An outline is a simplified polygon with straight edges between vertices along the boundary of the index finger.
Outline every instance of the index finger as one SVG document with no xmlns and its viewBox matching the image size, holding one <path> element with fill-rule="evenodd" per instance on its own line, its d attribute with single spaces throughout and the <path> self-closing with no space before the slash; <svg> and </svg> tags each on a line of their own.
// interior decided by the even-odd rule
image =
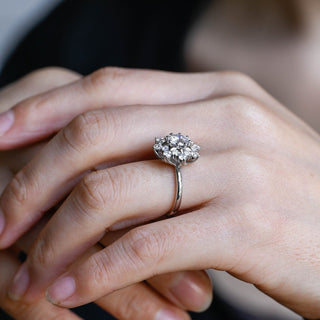
<svg viewBox="0 0 320 320">
<path fill-rule="evenodd" d="M 4 121 L 8 114 L 0 115 L 0 150 L 25 145 L 49 136 L 63 127 L 77 115 L 86 111 L 108 107 L 114 107 L 124 105 L 148 105 L 177 104 L 207 98 L 213 95 L 217 97 L 229 94 L 247 94 L 270 105 L 275 104 L 275 100 L 269 95 L 252 80 L 248 77 L 239 73 L 227 72 L 195 73 L 191 74 L 144 70 L 113 68 L 103 68 L 75 82 L 25 100 L 17 104 L 10 112 L 10 118 L 14 119 L 10 126 Z"/>
</svg>

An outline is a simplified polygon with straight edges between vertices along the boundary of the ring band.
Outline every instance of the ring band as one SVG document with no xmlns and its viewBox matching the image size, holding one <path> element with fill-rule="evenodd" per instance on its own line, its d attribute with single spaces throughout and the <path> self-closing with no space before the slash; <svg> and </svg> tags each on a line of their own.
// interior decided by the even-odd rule
<svg viewBox="0 0 320 320">
<path fill-rule="evenodd" d="M 172 216 L 178 212 L 181 204 L 182 196 L 182 179 L 181 168 L 182 166 L 195 161 L 200 157 L 199 153 L 200 147 L 192 141 L 191 141 L 189 137 L 181 134 L 181 133 L 176 134 L 170 133 L 169 135 L 160 138 L 158 137 L 155 138 L 155 143 L 153 149 L 157 157 L 163 161 L 172 165 L 175 166 L 176 181 L 176 185 L 175 198 L 172 208 L 167 215 Z"/>
</svg>

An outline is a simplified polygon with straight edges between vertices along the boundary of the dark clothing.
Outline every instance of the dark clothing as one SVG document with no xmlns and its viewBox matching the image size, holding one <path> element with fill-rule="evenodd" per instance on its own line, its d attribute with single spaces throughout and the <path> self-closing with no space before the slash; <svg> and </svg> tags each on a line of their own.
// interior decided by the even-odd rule
<svg viewBox="0 0 320 320">
<path fill-rule="evenodd" d="M 207 0 L 188 1 L 176 0 L 141 0 L 137 1 L 123 0 L 70 0 L 64 2 L 26 37 L 12 55 L 5 66 L 0 79 L 0 85 L 10 82 L 33 70 L 51 65 L 65 67 L 86 75 L 103 66 L 116 66 L 158 69 L 176 71 L 184 71 L 182 48 L 185 34 L 192 21 Z"/>
<path fill-rule="evenodd" d="M 115 66 L 157 69 L 173 71 L 184 71 L 183 46 L 186 34 L 196 16 L 207 4 L 208 0 L 141 0 L 137 1 L 127 0 L 68 0 L 59 5 L 55 10 L 26 36 L 9 58 L 0 77 L 0 86 L 10 83 L 33 70 L 48 66 L 59 66 L 74 70 L 82 74 L 87 74 L 99 68 L 106 66 Z M 207 320 L 267 320 L 260 317 L 258 319 L 232 307 L 220 299 L 216 293 L 215 301 L 209 310 L 200 314 L 192 314 L 192 319 Z M 83 319 L 114 319 L 93 304 L 74 309 Z M 5 315 L 0 312 L 0 319 L 6 319 Z"/>
</svg>

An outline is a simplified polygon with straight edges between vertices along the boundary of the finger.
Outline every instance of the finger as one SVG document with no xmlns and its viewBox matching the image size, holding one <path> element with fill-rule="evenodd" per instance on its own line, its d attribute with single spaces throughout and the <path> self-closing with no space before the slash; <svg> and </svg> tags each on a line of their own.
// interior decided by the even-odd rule
<svg viewBox="0 0 320 320">
<path fill-rule="evenodd" d="M 13 83 L 8 85 L 0 90 L 0 112 L 4 112 L 12 108 L 16 104 L 23 100 L 32 96 L 40 94 L 57 87 L 62 86 L 77 80 L 80 78 L 80 75 L 72 71 L 67 70 L 62 68 L 54 67 L 48 67 L 32 72 L 20 79 Z"/>
<path fill-rule="evenodd" d="M 177 317 L 182 314 L 179 309 L 198 312 L 203 311 L 211 304 L 212 298 L 212 291 L 211 282 L 205 273 L 196 271 L 189 272 L 183 272 L 171 273 L 168 275 L 160 275 L 149 280 L 154 290 L 152 290 L 145 284 L 141 283 L 122 289 L 100 299 L 96 303 L 104 309 L 118 318 L 123 319 L 156 319 L 156 314 L 161 319 L 160 315 L 166 312 L 173 312 Z M 15 248 L 17 252 L 24 251 L 22 252 L 29 253 L 33 243 L 50 218 L 45 217 L 16 243 Z M 100 242 L 105 246 L 109 245 L 124 234 L 124 230 L 108 232 Z M 97 245 L 90 249 L 75 262 L 79 264 L 93 254 L 98 252 L 102 249 Z M 185 313 L 178 319 L 185 319 Z M 142 308 L 143 305 L 149 306 L 146 308 Z"/>
<path fill-rule="evenodd" d="M 230 270 L 239 259 L 244 246 L 236 235 L 230 236 L 231 229 L 225 214 L 220 216 L 218 211 L 210 212 L 208 207 L 195 212 L 175 217 L 167 221 L 163 221 L 136 228 L 114 243 L 100 252 L 91 256 L 87 261 L 76 268 L 71 270 L 58 279 L 47 291 L 47 298 L 55 304 L 67 307 L 79 305 L 103 295 L 156 275 L 185 269 L 187 270 L 213 268 L 225 270 Z M 215 215 L 215 224 L 212 223 L 212 215 Z M 211 234 L 216 235 L 213 242 Z"/>
<path fill-rule="evenodd" d="M 139 319 L 146 320 L 150 319 L 161 320 L 170 316 L 174 319 L 181 320 L 190 319 L 187 313 L 183 311 L 185 308 L 176 307 L 174 302 L 170 303 L 156 292 L 143 283 L 139 283 L 117 291 L 109 295 L 98 299 L 95 303 L 118 319 L 128 320 L 135 319 Z M 30 248 L 30 244 L 35 237 L 36 231 L 35 229 L 33 233 L 29 233 L 24 237 L 24 241 L 18 244 L 19 249 L 27 252 Z M 99 252 L 99 246 L 95 246 L 86 252 L 86 254 L 77 261 L 75 265 L 80 264 L 81 261 L 93 254 Z M 197 305 L 197 309 L 203 308 L 204 304 L 208 303 L 209 292 L 204 301 L 197 300 L 203 305 Z M 191 285 L 197 285 L 199 282 L 197 278 L 193 277 L 192 282 L 187 284 Z M 185 301 L 182 296 L 181 303 L 187 305 L 191 302 Z M 186 290 L 186 284 L 181 280 L 181 284 Z M 203 292 L 199 291 L 199 294 L 203 296 Z M 188 309 L 192 311 L 196 311 L 198 310 Z M 174 276 L 172 280 L 174 282 Z"/>
<path fill-rule="evenodd" d="M 203 281 L 199 275 L 192 272 L 187 277 L 183 277 L 178 273 L 170 275 L 170 282 L 164 277 L 162 285 L 174 283 L 176 292 L 172 291 L 169 301 L 159 295 L 156 290 L 157 285 L 155 285 L 155 290 L 150 289 L 145 283 L 139 283 L 117 291 L 96 301 L 99 306 L 114 316 L 119 319 L 158 319 L 160 320 L 170 316 L 174 319 L 190 319 L 186 312 L 182 311 L 186 309 L 193 311 L 203 310 L 206 307 L 211 296 L 211 290 L 207 293 L 208 283 Z M 46 223 L 46 219 L 42 219 L 30 232 L 23 237 L 23 240 L 16 243 L 17 251 L 21 250 L 28 253 L 34 240 L 39 232 Z M 83 256 L 76 261 L 74 265 L 79 265 L 93 254 L 98 252 L 102 248 L 97 245 L 88 250 Z M 107 244 L 113 242 L 119 235 L 104 238 L 103 243 Z M 180 305 L 176 305 L 175 302 L 168 302 L 175 299 L 180 302 Z M 189 300 L 195 298 L 198 303 L 196 304 Z M 182 287 L 187 293 L 180 294 Z M 193 294 L 196 286 L 197 293 Z"/>
<path fill-rule="evenodd" d="M 211 304 L 213 298 L 212 293 L 212 287 L 211 280 L 205 271 L 184 271 L 182 272 L 175 272 L 167 274 L 159 275 L 147 280 L 148 284 L 169 301 L 182 309 L 197 312 L 201 312 L 207 309 Z M 117 231 L 109 232 L 99 241 L 105 247 L 111 244 L 130 230 L 128 229 L 122 229 Z"/>
<path fill-rule="evenodd" d="M 139 283 L 117 291 L 96 301 L 98 305 L 109 312 L 118 319 L 127 320 L 137 319 L 146 320 L 161 320 L 165 319 L 180 320 L 188 320 L 192 318 L 182 309 L 176 308 L 144 283 Z"/>
<path fill-rule="evenodd" d="M 24 304 L 20 302 L 15 302 L 8 298 L 7 294 L 7 290 L 10 280 L 17 269 L 19 265 L 18 261 L 9 254 L 4 252 L 0 252 L 0 308 L 2 309 L 15 319 L 18 320 L 50 319 L 58 319 L 75 320 L 79 320 L 80 318 L 68 310 L 59 308 L 54 306 L 44 299 L 34 304 L 28 305 Z"/>
<path fill-rule="evenodd" d="M 170 106 L 166 108 L 152 107 L 125 107 L 113 109 L 108 109 L 90 112 L 77 118 L 57 135 L 49 144 L 42 149 L 32 161 L 17 174 L 1 197 L 0 202 L 0 216 L 2 211 L 6 219 L 6 226 L 0 237 L 0 248 L 9 247 L 18 237 L 35 223 L 43 213 L 64 197 L 75 185 L 88 169 L 100 164 L 122 159 L 131 160 L 152 156 L 153 136 L 170 132 L 172 128 L 172 123 L 179 122 L 181 118 L 182 107 Z M 190 133 L 194 135 L 196 139 L 204 138 L 194 125 L 194 114 L 193 109 L 190 105 L 183 110 L 185 121 L 180 125 L 179 129 L 193 128 Z M 212 124 L 201 116 L 198 125 L 203 124 L 204 128 L 202 135 L 206 135 L 204 130 Z M 208 113 L 208 108 L 202 103 L 198 103 L 193 107 Z M 157 122 L 151 126 L 156 116 Z"/>
<path fill-rule="evenodd" d="M 124 165 L 100 171 L 87 175 L 66 201 L 41 233 L 31 251 L 28 259 L 23 269 L 26 278 L 30 279 L 28 289 L 22 286 L 16 287 L 15 296 L 24 295 L 24 299 L 34 299 L 41 294 L 53 279 L 65 270 L 67 266 L 102 237 L 106 229 L 111 230 L 113 225 L 124 227 L 157 218 L 170 211 L 174 197 L 175 187 L 174 183 L 175 179 L 173 168 L 158 160 Z M 220 156 L 214 160 L 203 157 L 198 162 L 184 168 L 184 200 L 181 207 L 182 210 L 198 206 L 211 200 L 219 191 L 216 186 L 215 190 L 216 194 L 208 191 L 210 184 L 208 172 L 219 172 L 217 168 L 222 168 L 225 163 Z M 146 199 L 146 190 L 148 190 L 148 199 Z M 220 181 L 214 180 L 216 185 Z"/>
<path fill-rule="evenodd" d="M 62 128 L 76 116 L 86 111 L 107 107 L 111 107 L 123 105 L 136 105 L 140 104 L 149 105 L 176 104 L 204 99 L 210 97 L 219 97 L 232 94 L 248 95 L 273 107 L 279 104 L 252 80 L 248 77 L 239 73 L 226 72 L 222 73 L 204 73 L 184 74 L 156 71 L 113 68 L 104 68 L 76 82 L 46 93 L 30 98 L 16 105 L 10 114 L 12 121 L 10 127 L 0 116 L 0 132 L 4 133 L 0 140 L 0 149 L 6 149 L 24 145 L 48 136 Z M 8 118 L 7 114 L 2 118 Z M 3 124 L 1 129 L 1 121 Z"/>
<path fill-rule="evenodd" d="M 209 276 L 203 271 L 185 271 L 183 272 L 175 272 L 162 275 L 158 275 L 147 280 L 148 282 L 154 289 L 173 303 L 183 309 L 198 312 L 203 312 L 212 304 L 212 288 Z"/>
<path fill-rule="evenodd" d="M 114 292 L 95 301 L 100 307 L 107 311 L 118 319 L 137 319 L 148 320 L 150 319 L 155 320 L 159 319 L 160 320 L 165 319 L 170 316 L 174 319 L 180 320 L 189 319 L 190 318 L 183 308 L 177 307 L 174 303 L 170 302 L 146 284 L 142 282 L 140 282 Z M 88 258 L 101 250 L 101 246 L 96 246 L 91 248 L 79 259 L 72 265 L 75 266 L 80 265 Z"/>
<path fill-rule="evenodd" d="M 152 157 L 153 136 L 162 136 L 173 130 L 172 126 L 177 127 L 177 131 L 188 132 L 196 142 L 202 141 L 207 145 L 203 151 L 211 152 L 228 149 L 243 144 L 245 132 L 240 135 L 236 130 L 225 130 L 225 119 L 221 122 L 221 113 L 233 103 L 230 97 L 190 104 L 161 107 L 154 106 L 142 107 L 124 107 L 90 112 L 78 117 L 64 129 L 25 167 L 15 176 L 0 198 L 0 217 L 2 212 L 6 219 L 0 239 L 0 248 L 8 247 L 24 232 L 39 219 L 43 213 L 63 198 L 87 172 L 88 168 L 92 168 L 99 164 L 124 159 L 128 162 L 145 158 Z M 218 137 L 212 141 L 211 136 Z M 183 113 L 183 121 L 180 120 Z M 199 126 L 203 130 L 198 130 Z M 210 136 L 206 133 L 210 131 Z"/>
</svg>

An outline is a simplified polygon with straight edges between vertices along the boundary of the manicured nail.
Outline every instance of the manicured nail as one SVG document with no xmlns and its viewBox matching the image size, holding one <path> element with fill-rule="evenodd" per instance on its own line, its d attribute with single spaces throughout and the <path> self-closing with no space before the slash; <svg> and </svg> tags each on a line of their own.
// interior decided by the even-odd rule
<svg viewBox="0 0 320 320">
<path fill-rule="evenodd" d="M 14 123 L 14 112 L 11 110 L 5 112 L 1 114 L 0 115 L 0 137 L 4 135 L 6 132 L 10 130 Z"/>
<path fill-rule="evenodd" d="M 30 279 L 26 264 L 23 264 L 18 271 L 15 276 L 12 282 L 8 291 L 8 295 L 12 300 L 17 301 L 21 300 L 21 299 L 24 295 L 29 287 Z"/>
<path fill-rule="evenodd" d="M 154 320 L 185 320 L 185 319 L 181 317 L 172 311 L 167 309 L 161 309 L 163 310 L 159 310 L 156 314 Z"/>
<path fill-rule="evenodd" d="M 2 210 L 1 209 L 0 207 L 0 235 L 3 233 L 5 225 L 5 217 Z"/>
<path fill-rule="evenodd" d="M 59 279 L 52 284 L 48 289 L 46 295 L 47 300 L 52 303 L 58 305 L 62 303 L 74 294 L 76 289 L 75 281 L 73 277 L 68 276 Z"/>
</svg>

